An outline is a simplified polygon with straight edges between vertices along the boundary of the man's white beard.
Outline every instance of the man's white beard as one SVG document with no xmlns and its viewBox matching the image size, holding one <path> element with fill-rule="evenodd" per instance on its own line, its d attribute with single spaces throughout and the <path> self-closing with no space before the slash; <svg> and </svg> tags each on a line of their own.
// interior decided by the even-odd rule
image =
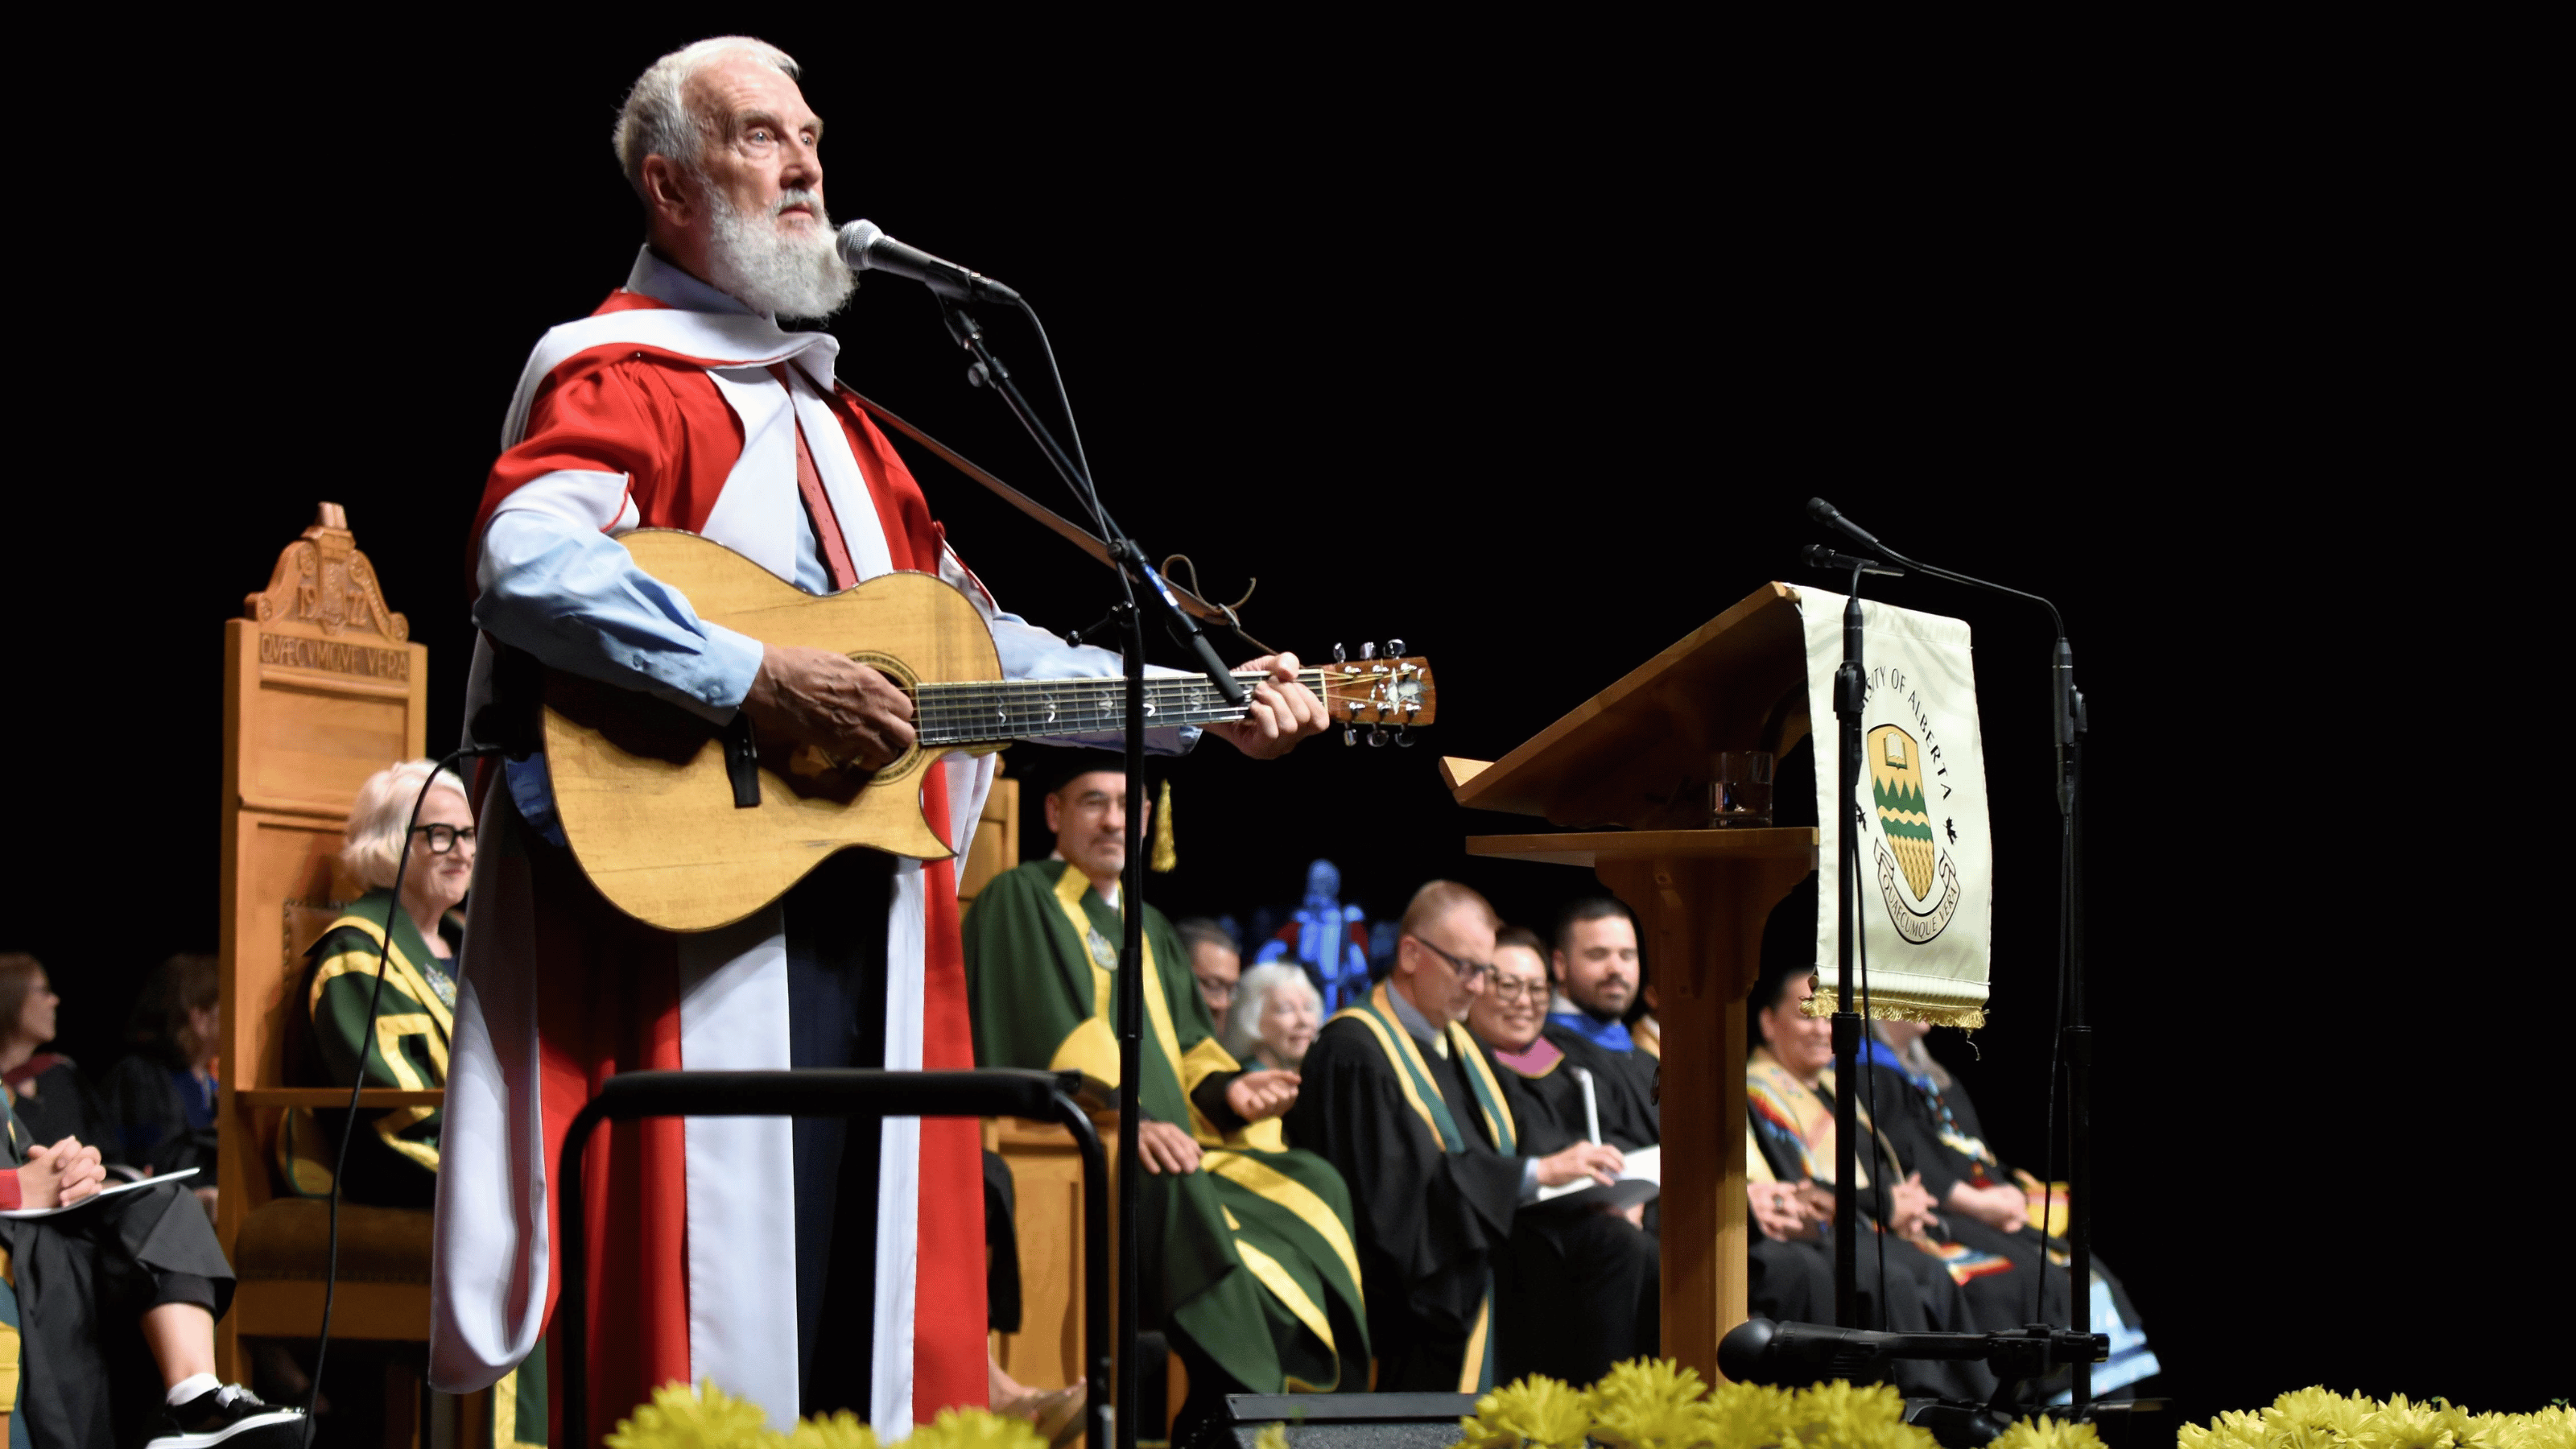
<svg viewBox="0 0 2576 1449">
<path fill-rule="evenodd" d="M 716 197 L 708 263 L 711 283 L 754 310 L 784 318 L 825 319 L 845 304 L 858 284 L 855 274 L 838 256 L 834 232 L 819 197 L 803 190 L 784 193 L 763 217 L 748 217 Z M 776 218 L 786 207 L 800 203 L 812 209 L 812 225 L 799 233 L 780 229 Z"/>
</svg>

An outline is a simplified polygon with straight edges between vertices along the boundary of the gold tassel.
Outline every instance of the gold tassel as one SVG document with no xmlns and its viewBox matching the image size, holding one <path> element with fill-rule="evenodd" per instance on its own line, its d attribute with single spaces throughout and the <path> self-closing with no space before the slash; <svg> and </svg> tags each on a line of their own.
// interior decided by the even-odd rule
<svg viewBox="0 0 2576 1449">
<path fill-rule="evenodd" d="M 1177 867 L 1172 811 L 1172 793 L 1169 779 L 1161 783 L 1154 811 L 1153 838 L 1149 866 L 1155 873 L 1169 873 Z"/>
</svg>

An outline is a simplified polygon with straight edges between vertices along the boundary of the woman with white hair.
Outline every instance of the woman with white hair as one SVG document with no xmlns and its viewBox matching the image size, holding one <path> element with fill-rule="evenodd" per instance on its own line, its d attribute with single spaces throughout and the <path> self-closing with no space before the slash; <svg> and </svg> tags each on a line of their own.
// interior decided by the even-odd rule
<svg viewBox="0 0 2576 1449">
<path fill-rule="evenodd" d="M 1234 1058 L 1248 1066 L 1255 1062 L 1273 1069 L 1296 1071 L 1322 1026 L 1321 998 L 1302 966 L 1291 963 L 1274 963 L 1254 968 L 1242 976 L 1228 1014 L 1223 1044 Z"/>
<path fill-rule="evenodd" d="M 307 952 L 314 966 L 307 993 L 318 1057 L 334 1084 L 418 1090 L 445 1086 L 456 992 L 455 954 L 464 929 L 456 909 L 467 893 L 475 849 L 474 820 L 461 779 L 423 759 L 388 766 L 362 784 L 346 827 L 340 862 L 368 890 L 348 905 Z M 386 1206 L 427 1208 L 433 1204 L 440 1153 L 441 1112 L 432 1107 L 406 1107 L 360 1115 L 360 1138 L 348 1147 L 344 1199 Z M 281 1150 L 296 1191 L 317 1196 L 330 1192 L 337 1133 L 296 1132 L 292 1120 Z M 385 974 L 370 1030 L 369 1009 L 381 955 Z M 335 1129 L 340 1112 L 318 1113 Z"/>
</svg>

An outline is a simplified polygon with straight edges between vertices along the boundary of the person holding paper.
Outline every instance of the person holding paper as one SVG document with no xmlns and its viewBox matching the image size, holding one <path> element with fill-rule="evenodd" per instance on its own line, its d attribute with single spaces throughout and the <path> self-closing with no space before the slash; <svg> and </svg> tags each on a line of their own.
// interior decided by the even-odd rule
<svg viewBox="0 0 2576 1449">
<path fill-rule="evenodd" d="M 38 1146 L 10 1107 L 0 1105 L 0 1213 L 0 1239 L 17 1299 L 23 1356 L 19 1408 L 32 1442 L 53 1449 L 109 1449 L 160 1430 L 147 1449 L 300 1449 L 305 1417 L 297 1410 L 272 1408 L 238 1385 L 224 1385 L 214 1374 L 213 1326 L 231 1299 L 234 1279 L 205 1214 L 184 1187 L 194 1177 L 176 1174 L 107 1192 L 99 1151 L 75 1138 Z M 163 1394 L 158 1426 L 147 1421 L 155 1389 Z"/>
<path fill-rule="evenodd" d="M 1590 1201 L 1606 1189 L 1596 1183 L 1558 1199 L 1545 1195 L 1522 1211 L 1514 1224 L 1508 1270 L 1499 1275 L 1498 1372 L 1507 1379 L 1538 1371 L 1580 1384 L 1597 1379 L 1619 1360 L 1657 1355 L 1660 1342 L 1659 1250 L 1655 1238 L 1643 1230 L 1644 1202 Z M 1543 1150 L 1560 1142 L 1615 1146 L 1623 1155 L 1622 1172 L 1638 1164 L 1626 1154 L 1653 1147 L 1651 1103 L 1643 1104 L 1647 1131 L 1637 1131 L 1637 1113 L 1610 1082 L 1581 1080 L 1600 1076 L 1540 1033 L 1549 989 L 1542 941 L 1526 928 L 1506 927 L 1496 937 L 1493 980 L 1470 1006 L 1467 1024 L 1517 1086 L 1528 1139 Z"/>
</svg>

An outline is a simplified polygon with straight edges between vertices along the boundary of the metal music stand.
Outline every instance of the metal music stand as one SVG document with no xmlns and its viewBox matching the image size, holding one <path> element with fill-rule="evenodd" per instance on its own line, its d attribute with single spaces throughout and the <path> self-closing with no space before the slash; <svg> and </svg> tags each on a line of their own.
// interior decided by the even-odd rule
<svg viewBox="0 0 2576 1449">
<path fill-rule="evenodd" d="M 1058 1123 L 1073 1134 L 1083 1162 L 1087 1408 L 1086 1442 L 1090 1449 L 1106 1449 L 1109 1439 L 1111 1344 L 1108 1306 L 1108 1179 L 1105 1153 L 1086 1111 L 1074 1100 L 1081 1076 L 1025 1070 L 900 1072 L 883 1070 L 833 1069 L 790 1071 L 643 1071 L 611 1077 L 571 1123 L 559 1157 L 557 1195 L 562 1290 L 556 1328 L 563 1345 L 562 1421 L 568 1445 L 587 1446 L 586 1319 L 586 1214 L 582 1211 L 585 1145 L 600 1122 L 669 1116 L 1010 1117 Z"/>
</svg>

